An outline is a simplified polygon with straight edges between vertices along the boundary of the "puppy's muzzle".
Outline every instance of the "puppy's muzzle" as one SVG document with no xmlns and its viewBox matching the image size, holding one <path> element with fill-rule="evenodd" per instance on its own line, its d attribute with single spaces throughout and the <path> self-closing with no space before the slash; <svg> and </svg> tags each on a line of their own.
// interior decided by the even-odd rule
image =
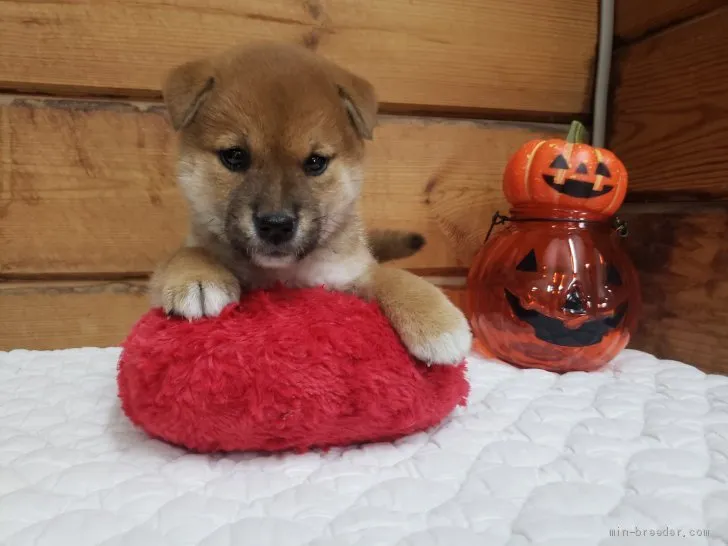
<svg viewBox="0 0 728 546">
<path fill-rule="evenodd" d="M 254 224 L 258 237 L 265 242 L 274 245 L 281 245 L 289 242 L 295 237 L 298 227 L 298 218 L 290 213 L 282 212 L 272 212 L 274 213 L 254 214 Z"/>
</svg>

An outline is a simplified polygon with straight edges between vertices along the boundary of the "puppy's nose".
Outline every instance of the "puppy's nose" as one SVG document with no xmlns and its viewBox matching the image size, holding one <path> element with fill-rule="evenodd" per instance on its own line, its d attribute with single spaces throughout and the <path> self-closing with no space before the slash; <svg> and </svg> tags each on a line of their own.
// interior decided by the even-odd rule
<svg viewBox="0 0 728 546">
<path fill-rule="evenodd" d="M 296 217 L 291 214 L 283 212 L 273 212 L 275 213 L 256 214 L 254 218 L 255 227 L 259 237 L 264 241 L 276 245 L 282 244 L 290 241 L 294 236 L 296 232 L 298 221 Z"/>
</svg>

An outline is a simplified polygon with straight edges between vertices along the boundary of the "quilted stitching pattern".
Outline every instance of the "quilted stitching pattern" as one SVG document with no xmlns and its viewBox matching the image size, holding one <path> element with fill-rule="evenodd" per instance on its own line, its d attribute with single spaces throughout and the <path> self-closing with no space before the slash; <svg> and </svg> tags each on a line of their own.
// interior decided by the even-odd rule
<svg viewBox="0 0 728 546">
<path fill-rule="evenodd" d="M 568 546 L 652 544 L 712 545 L 728 544 L 728 377 L 708 376 L 689 366 L 627 350 L 603 372 L 559 375 L 537 370 L 521 370 L 475 358 L 470 359 L 471 402 L 437 429 L 395 442 L 321 453 L 257 457 L 251 454 L 198 456 L 150 439 L 132 427 L 120 412 L 115 387 L 116 349 L 85 349 L 45 353 L 22 351 L 0 354 L 0 543 L 4 545 L 205 546 L 349 546 L 485 546 Z M 656 538 L 610 535 L 610 530 L 636 528 L 643 530 L 710 530 L 710 537 Z"/>
</svg>

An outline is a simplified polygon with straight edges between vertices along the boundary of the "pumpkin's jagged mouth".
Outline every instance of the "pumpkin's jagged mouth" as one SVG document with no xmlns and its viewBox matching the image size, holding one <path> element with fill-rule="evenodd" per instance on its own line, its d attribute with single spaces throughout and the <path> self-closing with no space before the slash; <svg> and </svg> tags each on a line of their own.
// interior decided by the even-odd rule
<svg viewBox="0 0 728 546">
<path fill-rule="evenodd" d="M 517 318 L 528 324 L 532 327 L 537 338 L 550 344 L 567 347 L 584 347 L 600 343 L 605 335 L 618 326 L 626 314 L 628 306 L 626 302 L 620 305 L 610 317 L 588 321 L 578 328 L 573 329 L 567 328 L 561 320 L 546 316 L 534 310 L 528 310 L 521 305 L 519 298 L 506 289 L 505 296 Z"/>
<path fill-rule="evenodd" d="M 552 188 L 558 192 L 576 198 L 590 198 L 602 196 L 612 191 L 613 185 L 605 185 L 599 190 L 594 190 L 594 184 L 589 182 L 585 182 L 569 178 L 565 179 L 564 184 L 557 184 L 553 175 L 542 174 L 544 181 Z"/>
</svg>

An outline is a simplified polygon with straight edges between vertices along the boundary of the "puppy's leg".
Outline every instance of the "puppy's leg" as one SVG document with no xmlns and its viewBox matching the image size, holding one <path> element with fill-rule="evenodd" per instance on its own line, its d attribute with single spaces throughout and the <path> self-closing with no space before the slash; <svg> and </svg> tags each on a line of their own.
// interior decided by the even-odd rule
<svg viewBox="0 0 728 546">
<path fill-rule="evenodd" d="M 168 313 L 191 319 L 218 315 L 227 304 L 240 300 L 240 284 L 236 277 L 203 248 L 193 247 L 182 247 L 166 263 L 162 265 L 152 277 L 150 287 L 152 305 L 156 307 L 161 306 Z"/>
<path fill-rule="evenodd" d="M 472 336 L 467 320 L 463 314 L 438 288 L 421 278 L 402 270 L 373 265 L 357 289 L 363 296 L 376 299 L 387 317 L 412 355 L 427 363 L 448 364 L 456 364 L 461 362 L 471 349 Z"/>
</svg>

